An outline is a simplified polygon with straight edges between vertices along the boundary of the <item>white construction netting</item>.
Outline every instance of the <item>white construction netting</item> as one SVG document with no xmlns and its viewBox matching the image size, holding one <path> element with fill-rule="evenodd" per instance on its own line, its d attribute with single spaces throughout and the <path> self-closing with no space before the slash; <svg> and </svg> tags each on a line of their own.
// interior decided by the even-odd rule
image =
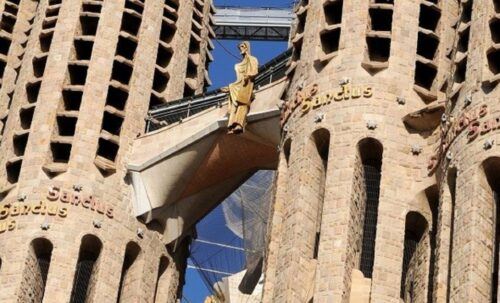
<svg viewBox="0 0 500 303">
<path fill-rule="evenodd" d="M 265 247 L 266 233 L 270 204 L 274 195 L 275 171 L 261 170 L 254 174 L 197 225 L 197 238 L 191 246 L 191 261 L 201 274 L 207 287 L 212 288 L 214 294 L 223 293 L 222 289 L 214 285 L 223 278 L 246 269 L 246 274 L 241 283 L 239 289 L 244 293 L 251 293 L 255 287 L 261 275 Z"/>
</svg>

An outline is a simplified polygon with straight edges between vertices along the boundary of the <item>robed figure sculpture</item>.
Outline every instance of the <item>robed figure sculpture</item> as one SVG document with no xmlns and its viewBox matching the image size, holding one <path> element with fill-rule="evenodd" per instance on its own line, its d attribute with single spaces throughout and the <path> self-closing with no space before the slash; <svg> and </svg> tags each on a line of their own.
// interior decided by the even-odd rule
<svg viewBox="0 0 500 303">
<path fill-rule="evenodd" d="M 242 56 L 242 61 L 235 65 L 236 76 L 237 78 L 235 82 L 226 87 L 222 88 L 222 91 L 229 92 L 229 102 L 228 111 L 229 115 L 228 128 L 228 134 L 234 134 L 241 133 L 244 131 L 246 123 L 246 118 L 249 111 L 252 100 L 254 83 L 254 79 L 258 72 L 258 61 L 255 57 L 251 56 L 250 43 L 245 41 L 238 45 L 240 53 Z"/>
</svg>

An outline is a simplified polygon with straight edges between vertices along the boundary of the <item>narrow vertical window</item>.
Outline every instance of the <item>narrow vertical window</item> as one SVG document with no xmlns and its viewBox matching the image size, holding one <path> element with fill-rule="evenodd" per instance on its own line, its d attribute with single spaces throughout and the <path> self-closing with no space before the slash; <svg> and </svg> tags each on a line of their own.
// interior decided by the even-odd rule
<svg viewBox="0 0 500 303">
<path fill-rule="evenodd" d="M 59 104 L 57 112 L 54 132 L 51 139 L 50 148 L 51 156 L 49 161 L 43 167 L 44 170 L 51 178 L 66 171 L 70 157 L 77 125 L 80 105 L 82 101 L 83 92 L 85 87 L 95 38 L 97 34 L 98 25 L 103 4 L 102 0 L 83 3 L 80 8 L 79 19 L 67 68 L 65 80 L 63 87 L 63 98 L 59 99 Z M 59 14 L 60 5 L 58 2 L 50 12 L 48 21 L 52 21 L 52 14 Z M 52 27 L 52 36 L 55 29 Z M 71 104 L 70 110 L 68 104 Z M 52 24 L 49 22 L 48 27 Z M 40 74 L 44 74 L 41 70 Z"/>
<path fill-rule="evenodd" d="M 415 212 L 409 212 L 406 217 L 405 225 L 404 244 L 401 281 L 400 296 L 406 302 L 412 302 L 412 297 L 415 293 L 415 292 L 412 286 L 415 281 L 408 279 L 408 274 L 412 263 L 412 259 L 416 252 L 425 232 L 428 228 L 427 220 L 419 213 Z"/>
<path fill-rule="evenodd" d="M 500 158 L 494 157 L 486 160 L 483 164 L 484 169 L 490 189 L 490 201 L 493 221 L 491 223 L 492 236 L 491 242 L 493 245 L 491 260 L 491 302 L 497 302 L 498 296 L 499 271 L 500 235 L 500 209 L 499 205 L 500 183 Z"/>
<path fill-rule="evenodd" d="M 438 67 L 437 60 L 440 41 L 439 30 L 439 26 L 441 15 L 441 10 L 438 0 L 435 3 L 427 1 L 423 1 L 420 6 L 419 27 L 417 46 L 417 51 L 414 80 L 414 89 L 426 102 L 434 100 L 437 98 L 437 93 L 436 80 L 438 73 Z"/>
<path fill-rule="evenodd" d="M 87 235 L 82 238 L 75 274 L 70 302 L 71 303 L 85 303 L 87 299 L 91 297 L 93 288 L 95 286 L 97 274 L 99 257 L 102 249 L 102 243 L 95 235 Z"/>
<path fill-rule="evenodd" d="M 432 219 L 431 225 L 430 242 L 430 256 L 429 265 L 428 284 L 427 301 L 432 302 L 434 287 L 434 275 L 436 258 L 436 254 L 435 252 L 437 244 L 438 217 L 439 209 L 439 191 L 436 184 L 431 186 L 425 192 L 428 204 L 431 211 Z"/>
<path fill-rule="evenodd" d="M 23 16 L 26 12 L 19 13 L 19 1 L 13 0 L 5 0 L 4 3 L 4 9 L 0 16 L 0 30 L 2 33 L 0 51 L 0 80 L 3 78 L 8 57 L 10 48 L 13 43 L 13 37 L 15 34 L 14 30 L 18 19 L 25 18 L 29 21 L 29 30 L 31 30 L 33 21 L 29 17 Z M 34 15 L 38 7 L 38 2 L 32 1 L 29 5 L 30 10 L 29 13 Z M 0 81 L 0 88 L 2 87 L 2 81 Z M 26 45 L 22 44 L 23 50 Z"/>
<path fill-rule="evenodd" d="M 115 53 L 110 81 L 107 94 L 101 125 L 101 129 L 94 163 L 104 176 L 108 176 L 116 172 L 116 162 L 120 148 L 121 132 L 125 119 L 125 113 L 129 95 L 130 83 L 134 69 L 134 61 L 140 37 L 140 30 L 142 23 L 144 4 L 144 0 L 126 0 L 121 22 L 117 47 Z"/>
<path fill-rule="evenodd" d="M 291 36 L 291 41 L 293 46 L 293 50 L 291 59 L 288 63 L 289 67 L 286 72 L 287 76 L 291 78 L 299 61 L 301 57 L 302 48 L 304 37 L 305 26 L 306 26 L 307 13 L 310 7 L 309 0 L 302 0 L 298 2 L 294 9 L 296 16 L 297 22 L 293 29 L 293 33 Z"/>
<path fill-rule="evenodd" d="M 328 0 L 323 3 L 323 8 L 325 21 L 320 31 L 320 38 L 323 55 L 319 59 L 320 62 L 324 63 L 334 57 L 339 49 L 340 42 L 341 28 L 343 4 L 343 0 Z"/>
<path fill-rule="evenodd" d="M 361 159 L 365 192 L 365 211 L 363 229 L 363 234 L 361 256 L 360 269 L 366 278 L 371 278 L 373 270 L 376 233 L 378 212 L 381 172 L 383 148 L 380 142 L 371 138 L 366 138 L 359 142 L 358 148 Z"/>
<path fill-rule="evenodd" d="M 321 220 L 323 209 L 325 190 L 326 177 L 328 162 L 330 139 L 330 133 L 325 129 L 320 129 L 313 132 L 311 139 L 314 144 L 314 150 L 310 151 L 310 176 L 316 183 L 314 192 L 318 193 L 313 201 L 312 210 L 314 213 L 316 219 L 314 223 L 315 232 L 311 238 L 313 245 L 312 257 L 317 260 L 321 236 Z"/>
<path fill-rule="evenodd" d="M 27 5 L 24 10 L 20 14 L 18 0 L 3 1 L 5 5 L 4 10 L 0 16 L 0 55 L 0 88 L 7 83 L 2 78 L 7 66 L 10 65 L 8 58 L 10 57 L 9 52 L 11 45 L 18 43 L 14 37 L 20 34 L 15 30 L 18 18 L 27 21 L 22 35 L 26 37 L 27 42 L 31 36 L 33 24 L 35 19 L 35 15 L 39 13 L 39 1 L 24 1 L 23 4 Z M 26 124 L 20 125 L 19 121 L 16 121 L 14 129 L 18 135 L 11 139 L 12 149 L 15 153 L 5 155 L 6 159 L 5 168 L 8 182 L 12 184 L 18 183 L 24 158 L 24 153 L 26 146 L 23 142 L 26 142 L 30 132 L 30 126 L 26 127 Z M 41 78 L 33 77 L 28 81 L 24 83 L 26 96 L 22 98 L 22 104 L 18 115 L 22 116 L 22 109 L 33 108 L 40 88 Z M 27 43 L 20 44 L 21 49 L 17 50 L 18 55 L 15 61 L 22 62 L 26 51 Z M 0 111 L 7 113 L 10 109 L 13 101 L 14 92 L 7 94 L 6 108 Z M 5 123 L 7 122 L 8 115 L 2 115 L 0 122 L 0 140 L 4 139 L 3 135 Z M 15 68 L 12 66 L 14 73 L 14 77 L 10 77 L 16 84 L 19 76 L 20 66 Z"/>
<path fill-rule="evenodd" d="M 132 301 L 134 301 L 133 295 L 138 288 L 133 286 L 137 280 L 140 279 L 140 273 L 138 269 L 138 258 L 140 254 L 141 250 L 137 244 L 133 242 L 129 242 L 126 247 L 124 260 L 122 269 L 118 295 L 117 299 L 117 303 Z"/>
<path fill-rule="evenodd" d="M 471 25 L 473 0 L 465 0 L 461 2 L 461 9 L 460 18 L 457 27 L 456 45 L 453 60 L 453 71 L 451 80 L 453 85 L 449 85 L 451 89 L 450 99 L 455 101 L 465 82 L 466 78 L 467 64 L 469 52 L 470 29 Z M 452 104 L 453 107 L 455 104 Z"/>
<path fill-rule="evenodd" d="M 394 1 L 390 0 L 372 0 L 369 9 L 369 20 L 370 20 L 366 37 L 366 46 L 365 59 L 362 65 L 364 68 L 372 72 L 376 72 L 388 67 L 388 63 L 390 54 L 391 44 Z"/>
<path fill-rule="evenodd" d="M 314 260 L 318 259 L 321 240 L 321 225 L 325 193 L 330 142 L 330 134 L 328 130 L 324 129 L 317 129 L 311 136 L 306 148 L 307 165 L 305 168 L 307 171 L 307 177 L 310 182 L 308 186 L 305 190 L 314 194 L 308 199 L 310 204 L 306 208 L 306 217 L 310 217 L 304 222 L 304 227 L 307 234 L 307 240 L 306 244 L 310 250 L 308 257 Z M 308 302 L 313 302 L 314 298 L 313 296 Z M 310 282 L 314 286 L 314 278 Z"/>
<path fill-rule="evenodd" d="M 494 13 L 489 21 L 490 36 L 491 42 L 490 46 L 486 52 L 487 58 L 490 74 L 487 81 L 494 86 L 500 81 L 500 17 L 500 0 L 493 0 Z"/>
<path fill-rule="evenodd" d="M 291 139 L 288 139 L 285 143 L 283 147 L 283 154 L 285 158 L 287 166 L 288 168 L 289 164 L 291 151 Z"/>
<path fill-rule="evenodd" d="M 171 43 L 176 33 L 177 27 L 176 23 L 178 19 L 178 5 L 174 2 L 165 0 L 163 6 L 163 15 L 160 33 L 159 32 L 159 37 L 155 71 L 149 106 L 150 108 L 166 103 L 165 94 L 170 77 L 170 73 L 167 69 L 171 61 L 174 51 L 171 45 Z"/>
<path fill-rule="evenodd" d="M 43 238 L 39 238 L 32 241 L 29 248 L 29 254 L 27 259 L 25 262 L 25 268 L 23 274 L 24 277 L 22 281 L 19 300 L 25 302 L 41 303 L 43 300 L 48 273 L 50 265 L 53 247 L 52 243 L 48 240 Z"/>
<path fill-rule="evenodd" d="M 499 278 L 498 280 L 499 268 L 499 257 L 500 249 L 499 251 L 500 239 L 500 230 L 499 217 L 500 213 L 499 200 L 499 194 L 496 188 L 493 192 L 494 202 L 494 216 L 495 220 L 494 227 L 494 235 L 495 233 L 494 240 L 493 260 L 492 279 L 492 290 L 491 301 L 492 303 L 497 302 L 498 294 L 498 286 Z"/>
<path fill-rule="evenodd" d="M 203 3 L 198 1 L 194 1 L 191 30 L 190 35 L 189 49 L 184 92 L 184 97 L 190 97 L 198 93 L 199 83 L 199 77 L 201 69 L 200 64 L 201 64 L 202 44 L 202 24 L 204 24 L 205 20 Z"/>
<path fill-rule="evenodd" d="M 455 211 L 456 189 L 456 184 L 457 172 L 456 168 L 453 168 L 448 171 L 447 179 L 448 189 L 450 197 L 451 207 L 451 211 L 450 234 L 450 240 L 448 256 L 448 267 L 447 282 L 448 288 L 447 286 L 446 302 L 449 302 L 450 295 L 451 275 L 451 267 L 453 259 L 452 255 L 454 244 L 454 232 L 455 224 L 454 220 L 455 216 Z"/>
</svg>

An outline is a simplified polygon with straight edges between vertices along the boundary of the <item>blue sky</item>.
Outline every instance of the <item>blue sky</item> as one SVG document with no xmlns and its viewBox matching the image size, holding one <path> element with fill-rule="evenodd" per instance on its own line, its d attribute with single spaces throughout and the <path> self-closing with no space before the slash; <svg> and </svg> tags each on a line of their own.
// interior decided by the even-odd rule
<svg viewBox="0 0 500 303">
<path fill-rule="evenodd" d="M 240 41 L 228 40 L 218 40 L 218 42 L 214 43 L 215 47 L 213 52 L 214 56 L 214 62 L 212 62 L 209 71 L 212 82 L 212 86 L 209 90 L 223 86 L 226 86 L 235 80 L 234 66 L 237 62 L 236 58 L 233 57 L 226 52 L 230 51 L 233 55 L 238 56 L 238 51 L 237 46 Z M 287 47 L 287 42 L 282 42 L 251 41 L 251 49 L 252 53 L 258 60 L 261 65 L 283 52 Z"/>
<path fill-rule="evenodd" d="M 234 69 L 234 65 L 237 61 L 234 57 L 228 54 L 229 52 L 238 57 L 238 52 L 237 45 L 240 41 L 220 40 L 214 41 L 215 49 L 213 53 L 215 61 L 211 64 L 209 72 L 213 83 L 211 89 L 225 86 L 235 80 Z M 282 52 L 286 49 L 288 43 L 282 42 L 251 41 L 253 55 L 257 57 L 260 63 L 263 64 Z M 255 7 L 271 7 L 288 8 L 294 0 L 214 0 L 215 7 L 226 6 Z"/>
<path fill-rule="evenodd" d="M 213 84 L 209 89 L 210 90 L 227 85 L 235 80 L 234 70 L 234 66 L 236 59 L 227 53 L 228 51 L 235 55 L 238 55 L 237 45 L 240 41 L 223 40 L 218 41 L 214 41 L 215 49 L 213 52 L 214 60 L 210 67 L 209 73 Z M 223 216 L 219 206 L 197 225 L 199 232 L 198 236 L 200 239 L 205 235 L 209 236 L 217 233 L 219 241 L 230 245 L 241 246 L 241 242 L 230 230 L 226 228 Z M 205 297 L 210 294 L 198 271 L 193 269 L 188 268 L 186 274 L 186 282 L 183 292 L 183 298 L 182 302 L 197 303 L 204 302 Z M 252 49 L 252 54 L 258 58 L 260 65 L 265 63 L 287 49 L 287 42 L 281 42 L 251 41 Z M 266 7 L 289 7 L 293 0 L 214 0 L 216 6 Z M 242 265 L 242 257 L 234 256 L 238 252 L 229 251 L 211 265 L 229 271 Z M 201 245 L 197 244 L 197 253 L 210 255 L 214 248 L 209 245 Z M 231 257 L 231 253 L 237 264 L 222 264 L 225 258 Z M 209 267 L 210 263 L 205 265 Z"/>
</svg>

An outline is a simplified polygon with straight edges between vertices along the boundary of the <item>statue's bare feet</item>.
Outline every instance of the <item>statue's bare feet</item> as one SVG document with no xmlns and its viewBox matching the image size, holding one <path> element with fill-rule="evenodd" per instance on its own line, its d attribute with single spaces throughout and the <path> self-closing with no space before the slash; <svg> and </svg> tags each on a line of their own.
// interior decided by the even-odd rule
<svg viewBox="0 0 500 303">
<path fill-rule="evenodd" d="M 227 87 L 224 87 L 220 88 L 220 91 L 224 93 L 230 92 L 229 91 L 229 87 L 225 86 Z"/>
<path fill-rule="evenodd" d="M 238 125 L 239 126 L 235 126 L 232 131 L 232 133 L 237 134 L 243 133 L 243 127 L 242 127 Z"/>
</svg>

